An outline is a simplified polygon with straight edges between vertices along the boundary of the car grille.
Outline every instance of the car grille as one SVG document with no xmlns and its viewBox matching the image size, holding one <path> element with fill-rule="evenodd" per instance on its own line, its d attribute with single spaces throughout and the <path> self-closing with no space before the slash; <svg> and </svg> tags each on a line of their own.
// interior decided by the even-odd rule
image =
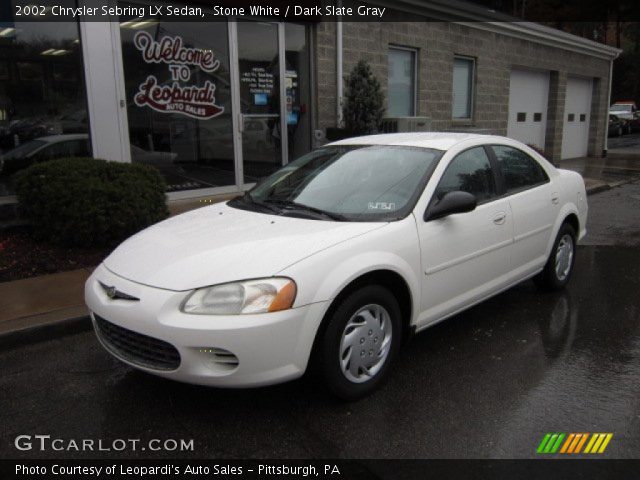
<svg viewBox="0 0 640 480">
<path fill-rule="evenodd" d="M 177 369 L 180 364 L 180 355 L 176 348 L 167 342 L 138 333 L 116 325 L 99 316 L 94 314 L 96 332 L 108 350 L 116 356 L 142 367 L 164 371 Z"/>
</svg>

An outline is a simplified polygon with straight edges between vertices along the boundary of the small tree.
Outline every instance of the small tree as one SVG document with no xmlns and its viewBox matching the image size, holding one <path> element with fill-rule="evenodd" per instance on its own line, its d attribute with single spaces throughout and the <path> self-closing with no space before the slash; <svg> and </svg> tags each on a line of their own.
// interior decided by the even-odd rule
<svg viewBox="0 0 640 480">
<path fill-rule="evenodd" d="M 372 73 L 370 66 L 365 60 L 360 60 L 351 72 L 347 79 L 347 85 L 343 110 L 343 116 L 346 129 L 356 135 L 374 133 L 379 130 L 385 110 L 384 101 L 384 96 L 381 90 L 379 81 Z"/>
</svg>

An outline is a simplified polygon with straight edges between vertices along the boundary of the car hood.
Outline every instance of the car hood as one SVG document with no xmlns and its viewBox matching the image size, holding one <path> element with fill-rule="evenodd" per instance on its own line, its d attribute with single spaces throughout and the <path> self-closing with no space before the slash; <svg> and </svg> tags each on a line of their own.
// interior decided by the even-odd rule
<svg viewBox="0 0 640 480">
<path fill-rule="evenodd" d="M 386 225 L 385 223 L 338 222 L 304 219 L 265 214 L 238 209 L 222 204 L 202 208 L 171 218 L 146 229 L 126 240 L 104 261 L 104 265 L 115 274 L 135 282 L 159 288 L 181 291 L 238 280 L 273 276 L 285 268 L 319 251 Z"/>
</svg>

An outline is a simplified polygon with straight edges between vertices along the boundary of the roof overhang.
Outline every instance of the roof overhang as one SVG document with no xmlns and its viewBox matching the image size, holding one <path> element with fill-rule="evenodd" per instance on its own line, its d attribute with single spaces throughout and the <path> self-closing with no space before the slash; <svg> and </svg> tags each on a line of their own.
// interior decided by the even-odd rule
<svg viewBox="0 0 640 480">
<path fill-rule="evenodd" d="M 457 0 L 370 0 L 370 3 L 383 5 L 389 8 L 414 14 L 436 21 L 451 22 L 516 38 L 609 60 L 613 60 L 621 54 L 622 50 L 533 22 L 526 22 L 514 17 L 500 13 L 486 7 Z"/>
</svg>

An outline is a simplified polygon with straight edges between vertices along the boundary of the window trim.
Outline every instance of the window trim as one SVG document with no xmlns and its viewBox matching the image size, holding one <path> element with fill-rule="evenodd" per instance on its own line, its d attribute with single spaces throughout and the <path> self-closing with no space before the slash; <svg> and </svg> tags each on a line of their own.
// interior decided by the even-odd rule
<svg viewBox="0 0 640 480">
<path fill-rule="evenodd" d="M 496 198 L 505 198 L 525 191 L 534 189 L 544 185 L 550 182 L 550 177 L 546 170 L 540 163 L 540 162 L 526 152 L 519 148 L 511 145 L 494 143 L 484 145 L 488 155 L 492 158 L 492 163 L 495 162 L 495 171 L 498 176 L 500 196 Z M 511 148 L 520 152 L 525 155 L 537 164 L 544 176 L 544 180 L 541 182 L 509 191 L 507 190 L 503 172 L 500 162 L 494 149 L 494 147 L 504 147 Z"/>
<path fill-rule="evenodd" d="M 451 84 L 452 88 L 451 107 L 451 116 L 452 122 L 456 123 L 473 122 L 475 114 L 476 79 L 477 63 L 476 57 L 457 54 L 454 54 L 452 66 L 452 77 Z M 471 74 L 469 98 L 469 117 L 455 117 L 453 111 L 454 102 L 453 93 L 453 69 L 455 69 L 455 60 L 457 59 L 466 60 L 471 62 L 471 67 L 472 69 Z"/>
<path fill-rule="evenodd" d="M 413 99 L 412 104 L 412 114 L 408 117 L 414 117 L 418 116 L 418 78 L 419 66 L 418 62 L 419 54 L 419 49 L 414 47 L 410 47 L 389 43 L 387 50 L 387 61 L 389 58 L 389 53 L 391 50 L 406 51 L 413 53 L 413 90 L 412 95 Z M 386 110 L 389 111 L 389 106 L 388 102 L 389 98 L 388 92 L 389 78 L 389 73 L 387 70 L 387 101 Z"/>
</svg>

